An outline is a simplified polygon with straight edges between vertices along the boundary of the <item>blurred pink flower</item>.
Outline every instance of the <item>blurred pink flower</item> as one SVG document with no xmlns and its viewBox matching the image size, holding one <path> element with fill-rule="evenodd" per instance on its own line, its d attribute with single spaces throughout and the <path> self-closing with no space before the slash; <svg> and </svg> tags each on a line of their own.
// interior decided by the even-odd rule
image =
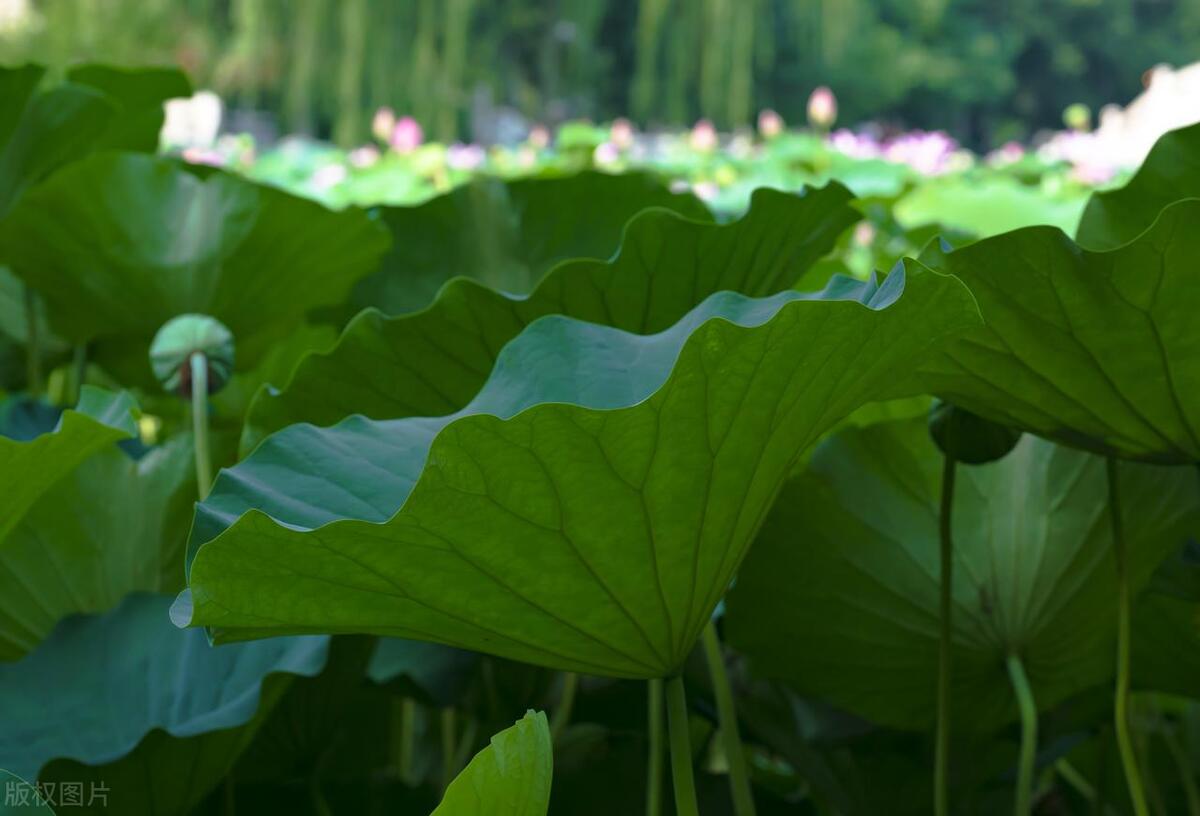
<svg viewBox="0 0 1200 816">
<path fill-rule="evenodd" d="M 410 153 L 422 144 L 424 135 L 421 127 L 417 121 L 409 116 L 404 116 L 395 122 L 389 142 L 392 149 L 399 153 Z"/>
<path fill-rule="evenodd" d="M 861 159 L 877 158 L 883 154 L 883 145 L 873 136 L 867 133 L 856 133 L 848 129 L 843 128 L 833 132 L 829 137 L 830 146 L 835 150 L 848 156 Z"/>
<path fill-rule="evenodd" d="M 758 130 L 761 136 L 765 139 L 773 139 L 779 135 L 784 131 L 785 125 L 784 121 L 780 114 L 771 109 L 764 109 L 759 113 L 757 123 Z"/>
<path fill-rule="evenodd" d="M 532 127 L 529 132 L 527 140 L 528 144 L 537 150 L 544 150 L 550 145 L 550 134 L 548 129 L 544 126 L 539 124 Z"/>
<path fill-rule="evenodd" d="M 701 181 L 692 185 L 692 191 L 696 197 L 703 201 L 710 201 L 716 198 L 719 193 L 719 187 L 715 182 L 709 181 Z"/>
<path fill-rule="evenodd" d="M 314 172 L 311 178 L 312 185 L 317 189 L 323 191 L 338 185 L 346 179 L 348 174 L 345 165 L 338 163 L 324 165 Z"/>
<path fill-rule="evenodd" d="M 380 107 L 374 114 L 371 127 L 372 133 L 377 140 L 383 143 L 389 143 L 396 121 L 394 111 L 389 107 Z"/>
<path fill-rule="evenodd" d="M 1024 146 L 1017 142 L 1013 141 L 1009 141 L 997 149 L 990 152 L 986 158 L 988 164 L 999 167 L 1007 166 L 1019 161 L 1024 157 L 1026 152 Z"/>
<path fill-rule="evenodd" d="M 700 119 L 694 125 L 689 135 L 689 144 L 694 151 L 707 153 L 715 150 L 718 145 L 718 135 L 712 122 L 707 119 Z"/>
<path fill-rule="evenodd" d="M 635 136 L 635 128 L 629 119 L 621 117 L 613 121 L 610 130 L 610 141 L 615 147 L 621 151 L 626 151 L 634 144 Z"/>
<path fill-rule="evenodd" d="M 349 152 L 347 159 L 350 165 L 356 168 L 364 168 L 369 167 L 376 163 L 380 157 L 380 151 L 374 145 L 363 145 Z"/>
<path fill-rule="evenodd" d="M 809 98 L 807 106 L 807 115 L 810 125 L 822 131 L 828 130 L 837 121 L 838 107 L 836 97 L 830 88 L 826 86 L 820 86 L 813 91 Z"/>
<path fill-rule="evenodd" d="M 853 240 L 855 244 L 861 247 L 868 247 L 874 242 L 876 235 L 876 228 L 870 221 L 861 221 L 855 227 L 853 233 Z"/>
<path fill-rule="evenodd" d="M 940 131 L 927 132 L 923 131 L 911 131 L 889 141 L 884 148 L 884 158 L 892 162 L 906 164 L 924 175 L 936 175 L 946 170 L 947 161 L 958 148 L 957 143 L 945 133 Z"/>
<path fill-rule="evenodd" d="M 593 158 L 595 164 L 603 166 L 616 164 L 620 159 L 620 150 L 614 142 L 609 141 L 600 144 L 594 149 Z"/>
<path fill-rule="evenodd" d="M 486 162 L 486 153 L 483 147 L 477 144 L 470 144 L 454 143 L 447 148 L 447 164 L 453 169 L 467 171 L 475 170 Z"/>
<path fill-rule="evenodd" d="M 518 166 L 524 169 L 532 168 L 537 162 L 538 158 L 537 151 L 532 144 L 521 145 L 517 152 L 516 157 Z"/>
<path fill-rule="evenodd" d="M 187 162 L 191 164 L 212 166 L 215 167 L 223 167 L 226 163 L 226 157 L 218 151 L 209 148 L 193 147 L 188 147 L 183 150 L 181 154 L 182 158 Z"/>
</svg>

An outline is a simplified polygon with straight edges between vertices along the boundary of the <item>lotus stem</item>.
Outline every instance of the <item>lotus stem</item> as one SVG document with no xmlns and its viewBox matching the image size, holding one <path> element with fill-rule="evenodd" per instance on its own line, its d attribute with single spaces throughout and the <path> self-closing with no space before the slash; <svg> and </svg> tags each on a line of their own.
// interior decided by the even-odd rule
<svg viewBox="0 0 1200 816">
<path fill-rule="evenodd" d="M 1180 775 L 1181 781 L 1188 807 L 1188 816 L 1200 816 L 1200 793 L 1192 770 L 1187 752 L 1180 743 L 1170 724 L 1164 723 L 1163 740 Z"/>
<path fill-rule="evenodd" d="M 949 816 L 948 787 L 948 769 L 950 744 L 950 696 L 951 692 L 953 557 L 952 514 L 956 469 L 956 460 L 951 455 L 944 455 L 939 525 L 940 557 L 939 590 L 940 594 L 939 621 L 940 625 L 936 739 L 935 746 L 934 793 L 935 816 Z"/>
<path fill-rule="evenodd" d="M 212 471 L 208 435 L 208 367 L 206 354 L 199 352 L 194 352 L 189 359 L 191 371 L 191 401 L 193 425 L 195 466 L 197 479 L 197 489 L 200 500 L 205 498 L 212 484 Z"/>
<path fill-rule="evenodd" d="M 36 395 L 41 393 L 43 387 L 41 365 L 41 354 L 38 318 L 36 306 L 36 294 L 30 286 L 24 286 L 24 305 L 27 335 L 27 379 L 26 388 L 29 393 Z"/>
<path fill-rule="evenodd" d="M 1014 812 L 1015 816 L 1030 816 L 1032 805 L 1033 777 L 1037 750 L 1037 710 L 1032 691 L 1022 661 L 1018 655 L 1010 654 L 1007 659 L 1007 668 L 1017 701 L 1021 725 L 1021 738 L 1017 782 L 1016 786 Z"/>
<path fill-rule="evenodd" d="M 72 404 L 77 405 L 82 395 L 82 389 L 85 384 L 88 365 L 88 350 L 86 344 L 81 343 L 76 345 L 73 352 L 74 391 Z"/>
<path fill-rule="evenodd" d="M 441 710 L 440 722 L 441 726 L 442 770 L 442 789 L 444 793 L 455 776 L 454 760 L 457 752 L 457 722 L 456 709 L 451 705 Z"/>
<path fill-rule="evenodd" d="M 453 767 L 456 775 L 468 762 L 478 732 L 478 722 L 473 718 L 468 718 L 467 724 L 457 742 L 457 748 L 453 762 Z"/>
<path fill-rule="evenodd" d="M 676 812 L 677 816 L 699 816 L 693 772 L 687 702 L 682 677 L 676 676 L 665 681 L 665 689 L 670 745 L 670 752 Z"/>
<path fill-rule="evenodd" d="M 1127 557 L 1119 498 L 1117 463 L 1113 457 L 1107 457 L 1106 465 L 1113 544 L 1118 587 L 1117 644 L 1117 658 L 1114 712 L 1116 737 L 1131 802 L 1136 816 L 1150 816 L 1147 800 L 1130 733 L 1128 705 L 1130 681 L 1131 619 L 1131 604 Z"/>
<path fill-rule="evenodd" d="M 413 764 L 417 710 L 416 702 L 411 697 L 404 697 L 392 703 L 392 723 L 393 747 L 392 752 L 398 778 L 404 785 L 413 786 Z"/>
<path fill-rule="evenodd" d="M 578 674 L 572 672 L 564 672 L 562 690 L 559 702 L 553 714 L 550 725 L 552 741 L 557 744 L 570 721 L 579 682 Z"/>
<path fill-rule="evenodd" d="M 729 768 L 729 778 L 735 816 L 755 816 L 756 810 L 746 765 L 744 752 L 740 738 L 735 704 L 719 640 L 714 624 L 710 618 L 703 631 L 702 642 L 708 665 L 718 712 L 719 728 Z"/>
<path fill-rule="evenodd" d="M 647 772 L 646 816 L 660 816 L 661 812 L 664 735 L 663 721 L 664 717 L 663 679 L 653 678 L 647 681 L 648 703 L 648 749 Z"/>
</svg>

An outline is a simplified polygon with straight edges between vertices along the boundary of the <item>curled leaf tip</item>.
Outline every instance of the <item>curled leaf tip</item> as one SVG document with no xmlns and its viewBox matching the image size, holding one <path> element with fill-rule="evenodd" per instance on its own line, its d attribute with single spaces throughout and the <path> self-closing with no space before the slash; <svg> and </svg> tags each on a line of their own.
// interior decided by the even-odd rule
<svg viewBox="0 0 1200 816">
<path fill-rule="evenodd" d="M 227 383 L 232 374 L 235 350 L 233 335 L 225 325 L 210 316 L 199 314 L 184 314 L 171 319 L 160 328 L 151 344 L 150 362 L 155 375 L 166 391 L 185 397 L 191 397 L 192 375 L 190 361 L 195 354 L 203 354 L 207 362 L 208 392 L 215 393 Z"/>
</svg>

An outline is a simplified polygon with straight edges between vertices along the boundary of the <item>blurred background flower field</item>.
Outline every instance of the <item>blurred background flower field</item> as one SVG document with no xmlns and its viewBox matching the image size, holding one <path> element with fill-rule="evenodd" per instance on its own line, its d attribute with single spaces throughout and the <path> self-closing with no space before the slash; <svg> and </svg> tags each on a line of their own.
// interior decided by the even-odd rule
<svg viewBox="0 0 1200 816">
<path fill-rule="evenodd" d="M 508 178 L 574 172 L 589 166 L 609 172 L 648 168 L 704 199 L 721 217 L 739 214 L 758 185 L 792 189 L 834 178 L 882 206 L 854 240 L 861 243 L 934 224 L 976 238 L 1039 222 L 1073 230 L 1090 189 L 1122 182 L 1161 133 L 1200 118 L 1200 50 L 1200 4 L 1167 0 L 1021 0 L 1000 4 L 961 0 L 611 0 L 404 0 L 0 0 L 0 62 L 42 61 L 61 68 L 80 61 L 181 65 L 199 92 L 191 101 L 171 104 L 163 146 L 196 162 L 224 165 L 332 205 L 416 204 L 482 174 Z"/>
</svg>

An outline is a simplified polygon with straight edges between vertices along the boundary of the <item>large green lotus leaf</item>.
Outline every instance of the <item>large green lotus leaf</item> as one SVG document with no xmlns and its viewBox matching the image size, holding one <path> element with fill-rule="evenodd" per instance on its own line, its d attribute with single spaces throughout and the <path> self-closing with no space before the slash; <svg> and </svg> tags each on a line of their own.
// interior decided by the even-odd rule
<svg viewBox="0 0 1200 816">
<path fill-rule="evenodd" d="M 888 390 L 942 340 L 979 320 L 971 297 L 956 279 L 925 272 L 908 276 L 901 266 L 883 283 L 836 284 L 824 293 L 785 292 L 758 300 L 726 291 L 710 297 L 669 330 L 648 337 L 554 315 L 535 321 L 499 355 L 493 374 L 476 399 L 454 416 L 377 421 L 354 416 L 331 428 L 295 425 L 265 440 L 249 459 L 220 475 L 193 526 L 189 586 L 174 611 L 178 623 L 210 626 L 219 641 L 298 632 L 366 632 L 440 642 L 558 668 L 630 677 L 667 676 L 678 669 L 726 587 L 780 486 L 804 448 L 855 408 Z"/>
<path fill-rule="evenodd" d="M 725 604 L 728 640 L 751 658 L 759 672 L 789 680 L 798 689 L 886 725 L 923 729 L 934 722 L 939 643 L 939 546 L 938 517 L 942 460 L 921 419 L 848 430 L 821 445 L 806 471 L 785 486 Z M 1027 435 L 1008 456 L 990 465 L 957 468 L 953 514 L 953 702 L 957 727 L 992 728 L 1016 716 L 1016 706 L 1005 666 L 1008 653 L 1015 652 L 1024 660 L 1037 703 L 1043 709 L 1107 679 L 1113 671 L 1116 585 L 1105 464 L 1102 458 Z M 1157 564 L 1200 524 L 1200 504 L 1191 470 L 1122 462 L 1119 476 L 1134 588 L 1144 587 Z"/>
<path fill-rule="evenodd" d="M 264 436 L 297 421 L 327 426 L 355 413 L 378 419 L 444 414 L 461 409 L 482 387 L 501 348 L 537 317 L 555 313 L 644 334 L 663 331 L 712 293 L 727 289 L 760 297 L 791 287 L 810 266 L 830 249 L 841 232 L 860 217 L 849 205 L 850 193 L 837 184 L 797 196 L 764 189 L 755 193 L 748 213 L 736 223 L 719 225 L 687 219 L 662 209 L 641 213 L 628 224 L 620 250 L 611 261 L 574 260 L 558 265 L 527 298 L 502 294 L 465 279 L 450 282 L 426 311 L 392 318 L 372 309 L 355 318 L 331 352 L 305 357 L 282 392 L 264 388 L 256 398 L 247 418 L 242 450 L 247 450 Z"/>
<path fill-rule="evenodd" d="M 25 190 L 61 165 L 82 155 L 102 136 L 116 114 L 116 108 L 107 96 L 95 88 L 65 83 L 44 91 L 37 90 L 45 72 L 41 66 L 28 65 L 18 68 L 0 68 L 0 219 L 8 213 Z"/>
<path fill-rule="evenodd" d="M 974 236 L 987 237 L 1015 229 L 1037 225 L 1051 225 L 1069 232 L 1074 230 L 1086 203 L 1084 193 L 1052 196 L 1037 188 L 1025 185 L 1009 175 L 990 174 L 981 178 L 957 175 L 927 180 L 899 200 L 894 210 L 897 221 L 909 229 L 932 223 L 964 231 Z"/>
<path fill-rule="evenodd" d="M 1077 231 L 1077 241 L 1091 249 L 1112 249 L 1133 240 L 1150 226 L 1165 207 L 1183 199 L 1200 197 L 1200 123 L 1166 133 L 1157 141 L 1133 179 L 1122 188 L 1094 194 L 1088 202 Z"/>
<path fill-rule="evenodd" d="M 1196 328 L 1200 305 L 1200 201 L 1184 201 L 1167 208 L 1153 227 L 1134 242 L 1106 253 L 1083 250 L 1055 228 L 1033 228 L 1016 231 L 946 253 L 927 252 L 922 259 L 964 281 L 974 294 L 985 323 L 923 366 L 921 378 L 927 390 L 985 417 L 1073 445 L 1126 458 L 1165 462 L 1200 461 L 1200 331 Z"/>
<path fill-rule="evenodd" d="M 7 538 L 28 510 L 57 483 L 92 455 L 118 440 L 132 436 L 137 432 L 133 412 L 136 406 L 128 393 L 109 393 L 93 387 L 85 387 L 78 408 L 64 412 L 55 430 L 23 442 L 0 436 L 0 551 L 4 550 Z"/>
<path fill-rule="evenodd" d="M 1133 622 L 1133 684 L 1135 688 L 1177 694 L 1200 699 L 1200 618 L 1200 603 L 1149 591 L 1139 599 Z"/>
<path fill-rule="evenodd" d="M 0 769 L 0 787 L 5 793 L 0 805 L 0 816 L 54 816 L 54 811 L 34 785 L 3 769 Z"/>
<path fill-rule="evenodd" d="M 99 89 L 117 109 L 117 115 L 113 117 L 107 128 L 91 146 L 93 150 L 118 149 L 152 153 L 158 149 L 160 132 L 165 118 L 164 104 L 168 99 L 190 96 L 193 89 L 186 75 L 177 68 L 153 67 L 131 68 L 91 64 L 74 67 L 67 72 L 68 82 Z"/>
<path fill-rule="evenodd" d="M 352 303 L 358 308 L 374 307 L 390 315 L 422 309 L 432 301 L 444 283 L 456 276 L 468 277 L 492 288 L 515 293 L 527 293 L 555 263 L 572 257 L 608 258 L 619 245 L 623 227 L 637 212 L 650 207 L 666 208 L 692 219 L 711 221 L 712 215 L 692 194 L 672 194 L 656 177 L 642 173 L 618 175 L 587 172 L 563 178 L 535 178 L 507 182 L 484 177 L 416 207 L 383 207 L 382 215 L 393 236 L 393 245 L 380 270 L 356 285 Z"/>
<path fill-rule="evenodd" d="M 237 756 L 228 749 L 250 737 L 229 731 L 255 721 L 260 705 L 283 690 L 268 688 L 271 674 L 316 675 L 325 663 L 328 637 L 283 638 L 219 648 L 210 647 L 201 631 L 178 631 L 168 620 L 169 597 L 136 594 L 102 617 L 77 616 L 63 622 L 45 642 L 17 663 L 0 664 L 0 765 L 27 779 L 43 778 L 81 779 L 63 772 L 64 765 L 84 774 L 84 766 L 102 766 L 99 780 L 108 780 L 108 807 L 121 814 L 187 812 L 164 804 L 184 792 L 194 799 L 221 776 L 213 768 L 227 769 Z M 140 784 L 116 785 L 115 778 L 133 776 L 122 771 L 121 760 L 133 752 L 133 766 L 174 765 L 174 774 L 164 778 L 142 777 Z M 151 797 L 157 794 L 159 810 L 131 806 Z M 225 748 L 224 753 L 214 752 L 206 736 Z M 158 749 L 150 755 L 139 746 L 149 742 Z M 203 780 L 190 776 L 193 767 L 208 777 Z"/>
<path fill-rule="evenodd" d="M 476 755 L 467 766 L 449 785 L 442 801 L 431 816 L 545 816 L 549 806 L 553 768 L 553 748 L 545 713 L 530 711 L 516 724 L 492 737 L 489 745 Z"/>
<path fill-rule="evenodd" d="M 195 496 L 193 457 L 190 436 L 179 436 L 135 461 L 111 444 L 86 460 L 46 492 L 0 542 L 0 660 L 16 660 L 48 636 L 57 622 L 72 613 L 98 613 L 112 608 L 133 591 L 177 592 L 182 586 L 186 536 Z"/>
<path fill-rule="evenodd" d="M 385 228 L 359 209 L 332 213 L 319 205 L 223 172 L 193 170 L 176 161 L 136 154 L 101 153 L 70 165 L 28 194 L 0 228 L 0 238 L 14 271 L 42 294 L 52 328 L 71 343 L 106 341 L 135 361 L 139 372 L 148 378 L 147 343 L 164 322 L 181 313 L 198 312 L 212 315 L 227 325 L 238 339 L 238 363 L 251 364 L 254 336 L 298 320 L 310 309 L 340 302 L 355 281 L 373 269 L 389 243 Z"/>
</svg>

